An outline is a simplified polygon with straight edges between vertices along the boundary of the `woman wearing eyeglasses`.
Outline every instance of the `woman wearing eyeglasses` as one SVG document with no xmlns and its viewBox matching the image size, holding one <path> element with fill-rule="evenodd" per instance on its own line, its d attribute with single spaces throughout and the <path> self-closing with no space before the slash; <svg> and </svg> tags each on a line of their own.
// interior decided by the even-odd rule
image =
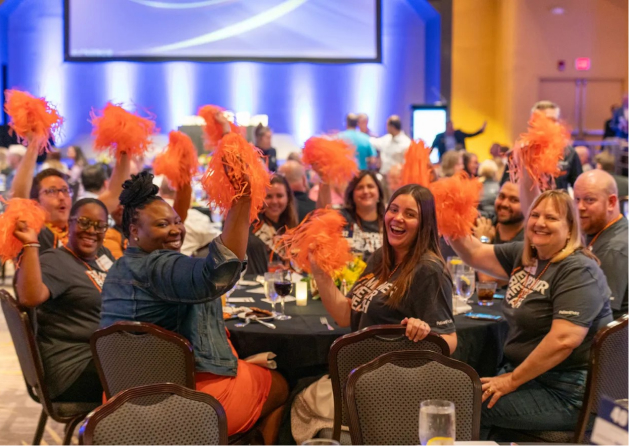
<svg viewBox="0 0 629 446">
<path fill-rule="evenodd" d="M 97 199 L 87 198 L 75 202 L 70 211 L 68 241 L 62 247 L 39 254 L 38 234 L 24 222 L 18 223 L 14 236 L 23 243 L 24 248 L 17 274 L 16 287 L 19 302 L 23 305 L 36 308 L 37 322 L 37 339 L 45 371 L 45 379 L 53 401 L 82 402 L 102 401 L 102 388 L 92 358 L 89 341 L 92 334 L 100 326 L 101 290 L 108 270 L 114 260 L 108 249 L 102 246 L 105 233 L 108 227 L 107 220 L 108 214 L 105 205 Z"/>
</svg>

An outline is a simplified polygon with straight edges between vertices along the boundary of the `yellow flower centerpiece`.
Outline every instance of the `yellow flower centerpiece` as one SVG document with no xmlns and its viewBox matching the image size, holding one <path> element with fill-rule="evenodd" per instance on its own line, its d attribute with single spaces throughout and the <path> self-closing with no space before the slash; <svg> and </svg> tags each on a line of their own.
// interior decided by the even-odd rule
<svg viewBox="0 0 629 446">
<path fill-rule="evenodd" d="M 335 284 L 342 292 L 347 293 L 358 279 L 365 269 L 366 267 L 366 262 L 362 259 L 362 255 L 357 256 L 351 261 L 341 270 L 336 272 L 335 277 L 334 275 Z M 344 287 L 347 289 L 342 289 Z"/>
</svg>

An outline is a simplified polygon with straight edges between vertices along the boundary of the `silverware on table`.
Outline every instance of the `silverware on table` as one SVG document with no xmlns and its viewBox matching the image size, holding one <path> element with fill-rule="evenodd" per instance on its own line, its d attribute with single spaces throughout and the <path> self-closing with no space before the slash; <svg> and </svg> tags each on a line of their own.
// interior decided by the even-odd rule
<svg viewBox="0 0 629 446">
<path fill-rule="evenodd" d="M 328 322 L 327 318 L 323 316 L 321 317 L 320 318 L 320 322 L 322 325 L 326 325 L 328 330 L 333 331 L 334 329 Z"/>
<path fill-rule="evenodd" d="M 258 318 L 257 316 L 253 316 L 249 318 L 248 318 L 261 324 L 271 329 L 276 329 L 276 327 L 274 324 L 270 323 L 268 323 L 259 319 Z"/>
<path fill-rule="evenodd" d="M 248 317 L 246 317 L 244 323 L 237 323 L 236 322 L 235 327 L 241 328 L 247 326 L 251 321 L 252 320 Z"/>
</svg>

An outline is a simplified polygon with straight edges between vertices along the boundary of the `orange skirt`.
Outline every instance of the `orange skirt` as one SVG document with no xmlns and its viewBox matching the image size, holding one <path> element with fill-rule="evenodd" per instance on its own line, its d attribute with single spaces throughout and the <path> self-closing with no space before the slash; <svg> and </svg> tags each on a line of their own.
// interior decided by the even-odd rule
<svg viewBox="0 0 629 446">
<path fill-rule="evenodd" d="M 228 428 L 228 435 L 233 435 L 251 429 L 259 419 L 263 406 L 269 395 L 272 380 L 270 370 L 238 359 L 238 369 L 236 377 L 227 377 L 205 372 L 196 371 L 196 389 L 217 399 L 222 405 L 226 413 Z M 232 350 L 237 358 L 237 353 L 229 341 Z"/>
</svg>

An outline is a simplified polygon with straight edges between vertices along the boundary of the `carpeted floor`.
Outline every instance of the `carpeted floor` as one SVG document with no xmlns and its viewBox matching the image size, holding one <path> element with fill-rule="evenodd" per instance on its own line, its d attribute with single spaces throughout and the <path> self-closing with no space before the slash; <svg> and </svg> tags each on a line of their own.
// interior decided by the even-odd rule
<svg viewBox="0 0 629 446">
<path fill-rule="evenodd" d="M 22 445 L 31 444 L 37 424 L 41 410 L 41 406 L 30 398 L 27 392 L 16 354 L 2 313 L 0 311 L 0 445 L 13 444 Z M 63 434 L 63 425 L 49 419 L 46 428 L 41 444 L 45 445 L 62 444 Z M 12 267 L 7 266 L 7 276 L 4 282 L 10 286 L 0 286 L 11 293 Z M 78 444 L 76 433 L 72 444 Z"/>
</svg>

